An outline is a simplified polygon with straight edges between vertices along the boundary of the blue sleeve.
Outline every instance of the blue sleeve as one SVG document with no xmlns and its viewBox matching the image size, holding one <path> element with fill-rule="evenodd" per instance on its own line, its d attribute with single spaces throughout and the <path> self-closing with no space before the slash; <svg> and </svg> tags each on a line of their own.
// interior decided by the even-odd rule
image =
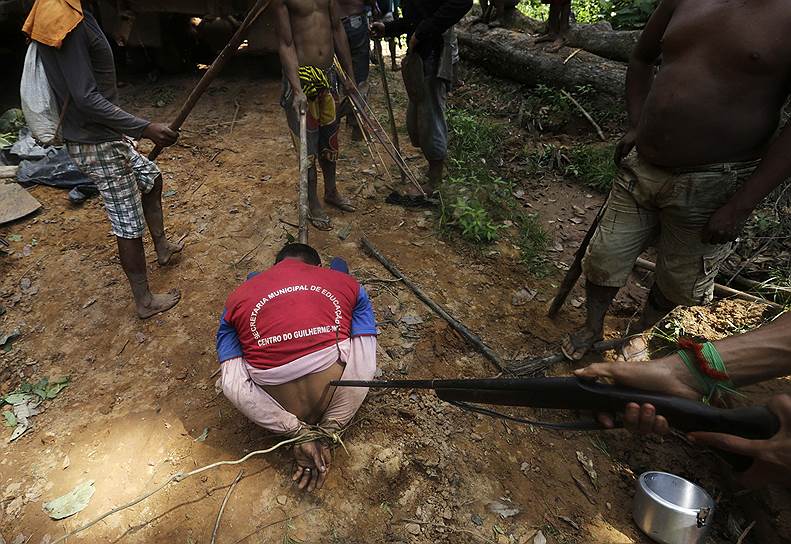
<svg viewBox="0 0 791 544">
<path fill-rule="evenodd" d="M 235 328 L 225 320 L 226 311 L 224 309 L 220 320 L 220 324 L 216 336 L 216 346 L 219 363 L 235 358 L 243 356 L 243 351 Z"/>
<path fill-rule="evenodd" d="M 351 336 L 377 335 L 376 321 L 372 304 L 362 284 L 359 289 L 357 301 L 352 314 L 351 331 Z"/>
</svg>

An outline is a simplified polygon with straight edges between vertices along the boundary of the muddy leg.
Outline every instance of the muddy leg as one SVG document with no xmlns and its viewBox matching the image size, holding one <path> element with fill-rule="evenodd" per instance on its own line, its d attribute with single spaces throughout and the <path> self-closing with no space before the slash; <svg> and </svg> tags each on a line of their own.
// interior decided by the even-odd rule
<svg viewBox="0 0 791 544">
<path fill-rule="evenodd" d="M 147 276 L 145 257 L 142 238 L 128 239 L 117 237 L 117 243 L 121 265 L 129 281 L 135 302 L 138 315 L 142 320 L 170 309 L 176 305 L 180 298 L 180 292 L 176 290 L 163 294 L 154 294 L 150 292 Z"/>
<path fill-rule="evenodd" d="M 343 211 L 350 212 L 354 212 L 356 209 L 352 204 L 350 200 L 339 193 L 336 183 L 336 162 L 322 158 L 319 159 L 324 179 L 324 201 L 329 204 Z"/>
<path fill-rule="evenodd" d="M 315 227 L 321 230 L 329 230 L 331 227 L 331 222 L 329 217 L 323 208 L 317 194 L 317 170 L 315 164 L 308 169 L 308 193 L 310 220 Z M 326 171 L 325 174 L 325 185 L 326 183 Z"/>
<path fill-rule="evenodd" d="M 160 174 L 156 179 L 153 188 L 146 194 L 142 194 L 142 202 L 145 219 L 154 243 L 157 256 L 157 260 L 160 265 L 165 265 L 169 263 L 172 257 L 183 249 L 183 242 L 179 244 L 175 244 L 168 241 L 165 234 L 163 214 L 161 198 L 162 192 L 162 177 Z"/>
<path fill-rule="evenodd" d="M 568 336 L 563 342 L 561 347 L 564 354 L 571 360 L 580 360 L 587 352 L 593 344 L 603 338 L 603 326 L 606 313 L 619 288 L 599 286 L 586 281 L 586 323 L 584 327 Z"/>
</svg>

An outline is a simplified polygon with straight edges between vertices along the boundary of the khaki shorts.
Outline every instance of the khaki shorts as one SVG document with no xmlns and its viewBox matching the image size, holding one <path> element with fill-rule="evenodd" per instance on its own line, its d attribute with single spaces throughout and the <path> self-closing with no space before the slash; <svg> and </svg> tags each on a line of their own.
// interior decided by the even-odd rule
<svg viewBox="0 0 791 544">
<path fill-rule="evenodd" d="M 608 198 L 605 210 L 587 252 L 583 265 L 587 280 L 596 285 L 621 288 L 626 282 L 636 260 L 643 250 L 654 242 L 658 252 L 656 274 L 657 285 L 666 298 L 679 305 L 695 305 L 708 302 L 712 299 L 714 281 L 720 265 L 731 249 L 732 243 L 713 245 L 702 242 L 701 234 L 711 215 L 725 203 L 753 172 L 759 161 L 707 165 L 692 169 L 667 170 L 653 166 L 634 153 L 623 161 Z"/>
</svg>

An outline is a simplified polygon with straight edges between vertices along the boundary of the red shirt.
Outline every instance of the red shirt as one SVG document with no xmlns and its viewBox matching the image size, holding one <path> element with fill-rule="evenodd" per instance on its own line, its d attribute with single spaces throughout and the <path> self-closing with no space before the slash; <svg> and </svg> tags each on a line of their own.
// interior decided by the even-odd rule
<svg viewBox="0 0 791 544">
<path fill-rule="evenodd" d="M 230 294 L 226 302 L 225 320 L 236 330 L 246 361 L 252 366 L 262 369 L 278 367 L 350 337 L 352 315 L 360 289 L 359 283 L 350 275 L 312 265 L 293 259 L 285 259 L 271 268 L 251 278 Z"/>
</svg>

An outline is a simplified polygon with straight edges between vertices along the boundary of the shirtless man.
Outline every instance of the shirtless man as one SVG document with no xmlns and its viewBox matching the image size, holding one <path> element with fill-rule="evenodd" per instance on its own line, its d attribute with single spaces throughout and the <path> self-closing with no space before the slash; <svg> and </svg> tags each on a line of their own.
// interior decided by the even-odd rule
<svg viewBox="0 0 791 544">
<path fill-rule="evenodd" d="M 336 257 L 329 269 L 322 268 L 318 253 L 312 247 L 301 244 L 288 244 L 278 253 L 274 266 L 259 274 L 253 274 L 228 297 L 217 335 L 217 350 L 221 368 L 220 384 L 225 395 L 244 415 L 263 428 L 288 438 L 300 437 L 316 424 L 329 433 L 338 432 L 348 424 L 364 400 L 367 390 L 355 391 L 351 388 L 334 389 L 328 383 L 339 378 L 372 380 L 376 369 L 376 324 L 372 306 L 364 288 L 349 274 L 345 262 Z M 327 475 L 331 458 L 328 440 L 312 440 L 293 447 L 296 464 L 293 480 L 310 491 L 321 487 Z"/>
<path fill-rule="evenodd" d="M 281 103 L 285 110 L 289 126 L 295 141 L 299 141 L 299 118 L 301 113 L 307 113 L 307 153 L 310 166 L 308 179 L 310 216 L 311 224 L 322 230 L 332 229 L 330 218 L 323 209 L 317 194 L 316 156 L 324 176 L 324 201 L 344 211 L 353 212 L 355 208 L 348 199 L 339 194 L 336 185 L 336 162 L 338 154 L 337 121 L 338 76 L 333 65 L 336 52 L 345 74 L 354 74 L 348 40 L 341 22 L 336 0 L 273 0 L 279 40 L 279 53 L 283 69 L 283 92 Z M 354 82 L 348 78 L 342 82 L 347 93 L 354 91 Z"/>
<path fill-rule="evenodd" d="M 629 332 L 640 333 L 651 327 L 677 305 L 696 305 L 711 301 L 717 270 L 750 214 L 766 195 L 791 175 L 791 130 L 786 128 L 775 137 L 791 79 L 791 43 L 783 38 L 791 21 L 791 4 L 783 0 L 663 0 L 645 27 L 627 71 L 627 104 L 630 128 L 616 147 L 615 161 L 620 165 L 603 217 L 589 247 L 583 267 L 586 275 L 587 319 L 585 327 L 565 340 L 562 347 L 567 356 L 578 361 L 594 342 L 602 338 L 604 317 L 613 298 L 625 283 L 637 257 L 658 234 L 656 280 L 638 324 Z M 645 342 L 640 335 L 623 349 L 626 358 L 645 356 Z M 661 69 L 655 71 L 661 55 Z"/>
<path fill-rule="evenodd" d="M 374 0 L 337 0 L 340 15 L 348 41 L 352 60 L 354 81 L 361 95 L 367 97 L 370 60 L 370 45 L 368 9 L 372 9 L 375 4 Z M 349 111 L 346 115 L 348 125 L 352 130 L 352 140 L 362 140 L 363 136 L 353 111 Z"/>
</svg>

